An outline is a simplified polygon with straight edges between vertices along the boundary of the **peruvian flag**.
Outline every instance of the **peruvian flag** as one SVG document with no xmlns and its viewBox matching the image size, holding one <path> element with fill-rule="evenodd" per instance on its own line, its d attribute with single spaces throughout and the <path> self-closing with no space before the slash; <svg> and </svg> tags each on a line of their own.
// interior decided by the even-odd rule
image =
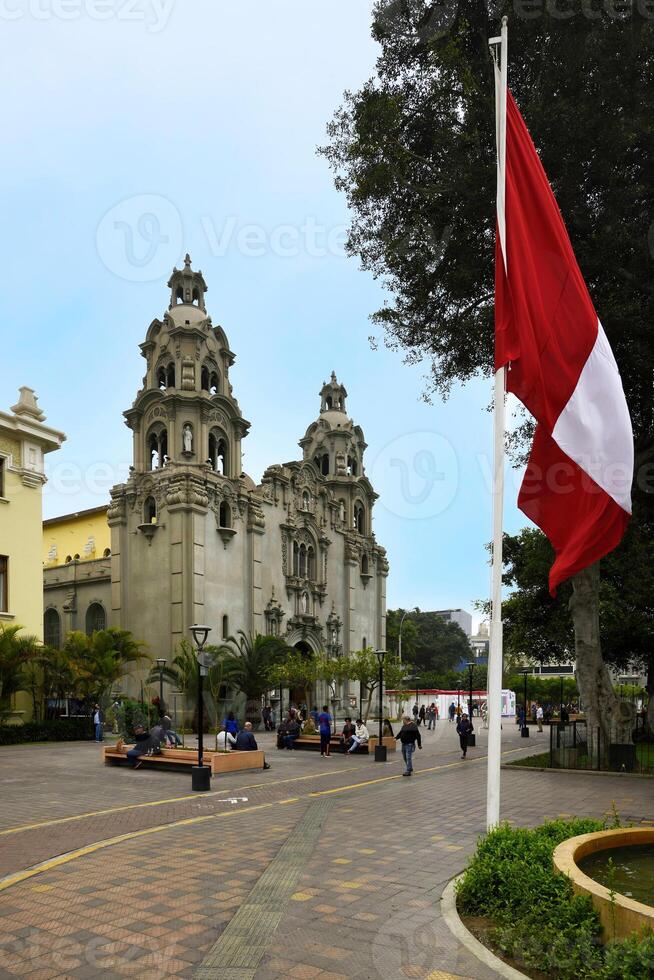
<svg viewBox="0 0 654 980">
<path fill-rule="evenodd" d="M 538 422 L 528 465 L 518 500 L 519 508 L 548 536 L 556 555 L 549 577 L 550 593 L 555 595 L 558 584 L 607 554 L 621 542 L 631 511 L 631 486 L 633 474 L 633 439 L 630 419 L 616 362 L 576 261 L 563 220 L 529 133 L 511 94 L 507 92 L 505 240 L 498 239 L 496 249 L 496 369 L 506 366 L 507 390 L 515 394 Z"/>
</svg>

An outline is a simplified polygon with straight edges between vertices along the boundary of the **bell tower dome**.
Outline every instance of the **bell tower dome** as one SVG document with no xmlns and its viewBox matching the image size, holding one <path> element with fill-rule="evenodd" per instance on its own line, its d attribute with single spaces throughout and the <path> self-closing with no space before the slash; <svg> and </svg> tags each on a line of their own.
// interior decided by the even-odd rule
<svg viewBox="0 0 654 980">
<path fill-rule="evenodd" d="M 180 304 L 194 306 L 206 313 L 206 309 L 204 297 L 207 290 L 207 286 L 201 271 L 194 272 L 191 268 L 191 256 L 186 252 L 183 270 L 179 270 L 175 267 L 167 284 L 171 291 L 171 298 L 169 306 L 169 310 Z"/>
</svg>

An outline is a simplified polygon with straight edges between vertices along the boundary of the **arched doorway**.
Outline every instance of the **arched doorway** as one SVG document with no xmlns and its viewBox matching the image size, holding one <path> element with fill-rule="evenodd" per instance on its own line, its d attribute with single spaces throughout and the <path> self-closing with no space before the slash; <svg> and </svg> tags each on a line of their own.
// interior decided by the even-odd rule
<svg viewBox="0 0 654 980">
<path fill-rule="evenodd" d="M 313 695 L 313 687 L 310 683 L 304 682 L 305 683 L 298 682 L 293 688 L 289 689 L 289 701 L 292 706 L 299 707 L 305 705 L 310 709 Z M 310 660 L 313 656 L 313 651 L 310 645 L 304 640 L 300 640 L 294 644 L 294 648 L 299 651 L 303 658 Z"/>
</svg>

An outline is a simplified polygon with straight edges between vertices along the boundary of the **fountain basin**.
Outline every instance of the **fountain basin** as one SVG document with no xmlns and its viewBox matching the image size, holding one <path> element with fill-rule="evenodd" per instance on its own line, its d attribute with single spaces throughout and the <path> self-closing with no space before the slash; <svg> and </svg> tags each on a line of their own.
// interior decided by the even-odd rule
<svg viewBox="0 0 654 980">
<path fill-rule="evenodd" d="M 602 922 L 603 930 L 603 942 L 624 938 L 645 928 L 654 931 L 654 906 L 641 902 L 615 891 L 588 876 L 579 866 L 579 862 L 593 854 L 634 846 L 654 845 L 654 827 L 641 828 L 621 828 L 577 836 L 561 843 L 554 851 L 553 862 L 556 869 L 569 877 L 575 894 L 590 896 Z M 606 853 L 607 860 L 611 853 Z"/>
</svg>

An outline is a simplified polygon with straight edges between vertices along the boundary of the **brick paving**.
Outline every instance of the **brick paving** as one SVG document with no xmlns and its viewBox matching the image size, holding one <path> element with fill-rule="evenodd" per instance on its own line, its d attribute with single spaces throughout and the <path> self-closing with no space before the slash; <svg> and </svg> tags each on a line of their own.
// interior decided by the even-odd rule
<svg viewBox="0 0 654 980">
<path fill-rule="evenodd" d="M 403 780 L 399 754 L 385 767 L 366 757 L 322 759 L 314 754 L 269 751 L 272 771 L 229 774 L 213 782 L 214 796 L 191 795 L 189 774 L 101 767 L 96 745 L 36 746 L 0 749 L 0 827 L 4 829 L 111 808 L 116 812 L 0 836 L 0 874 L 25 868 L 91 843 L 128 833 L 146 834 L 87 854 L 0 891 L 0 977 L 59 978 L 122 977 L 157 978 L 218 976 L 215 953 L 233 918 L 244 947 L 257 951 L 257 965 L 243 972 L 234 960 L 223 976 L 257 978 L 371 978 L 466 978 L 490 980 L 495 974 L 460 948 L 440 919 L 438 903 L 445 883 L 463 867 L 485 822 L 485 733 L 468 761 L 460 762 L 452 727 L 441 721 L 436 734 L 424 733 L 425 750 L 417 755 L 417 768 L 434 770 Z M 650 782 L 622 777 L 503 771 L 503 817 L 523 825 L 535 825 L 545 816 L 580 814 L 603 815 L 616 804 L 624 820 L 654 819 Z M 332 803 L 321 829 L 290 878 L 267 921 L 261 896 L 267 880 L 278 882 L 284 847 L 312 816 L 312 808 Z M 547 735 L 521 744 L 512 725 L 504 732 L 505 750 L 519 755 L 544 749 Z M 138 808 L 140 804 L 169 799 L 176 802 Z M 248 802 L 222 802 L 232 796 L 246 796 Z"/>
</svg>

